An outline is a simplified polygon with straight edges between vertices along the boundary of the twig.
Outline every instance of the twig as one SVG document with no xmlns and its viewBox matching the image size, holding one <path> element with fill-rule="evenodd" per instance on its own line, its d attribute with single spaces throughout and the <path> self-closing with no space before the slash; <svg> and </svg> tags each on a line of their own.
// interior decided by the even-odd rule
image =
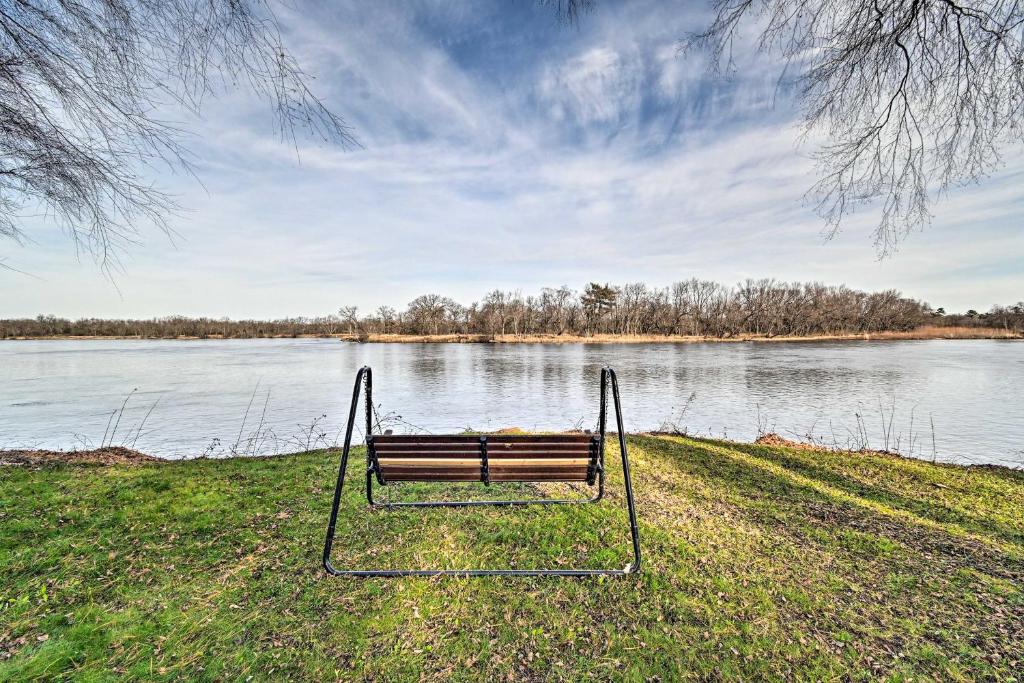
<svg viewBox="0 0 1024 683">
<path fill-rule="evenodd" d="M 108 422 L 107 422 L 103 436 L 101 439 L 100 448 L 103 448 L 106 441 L 107 435 L 109 431 L 111 422 L 113 419 L 114 414 L 116 414 L 116 409 L 112 410 L 108 418 Z"/>
<path fill-rule="evenodd" d="M 255 437 L 251 439 L 252 445 L 252 455 L 256 457 L 258 448 L 262 447 L 263 440 L 260 437 L 262 431 L 269 402 L 271 391 L 268 389 L 264 405 L 258 426 L 255 433 Z"/>
<path fill-rule="evenodd" d="M 148 418 L 162 398 L 162 396 L 156 400 L 147 412 L 144 417 L 140 423 L 136 432 L 135 438 L 131 441 L 131 448 L 135 448 L 136 443 L 139 438 L 141 434 L 142 429 Z"/>
<path fill-rule="evenodd" d="M 243 418 L 236 441 L 231 448 L 231 453 L 236 454 L 237 452 L 237 448 L 240 443 L 242 435 L 249 411 L 253 402 L 261 380 L 258 380 L 244 414 Z"/>
<path fill-rule="evenodd" d="M 118 416 L 113 429 L 110 434 L 110 439 L 108 446 L 112 445 L 118 427 L 127 403 L 131 397 L 138 389 L 136 387 L 127 395 L 119 411 L 117 411 Z"/>
<path fill-rule="evenodd" d="M 931 427 L 931 433 L 933 449 L 933 454 L 932 463 L 936 462 L 937 458 L 936 441 L 935 437 L 935 433 L 934 422 L 931 412 L 929 415 Z"/>
</svg>

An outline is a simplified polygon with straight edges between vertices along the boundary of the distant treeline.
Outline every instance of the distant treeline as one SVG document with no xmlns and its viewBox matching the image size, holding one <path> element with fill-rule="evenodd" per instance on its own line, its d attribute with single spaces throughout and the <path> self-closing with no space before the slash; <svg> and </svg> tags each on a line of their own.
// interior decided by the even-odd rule
<svg viewBox="0 0 1024 683">
<path fill-rule="evenodd" d="M 360 316 L 357 306 L 344 306 L 335 314 L 312 318 L 300 317 L 267 321 L 172 317 L 143 320 L 67 319 L 44 315 L 33 319 L 0 320 L 0 338 L 64 336 L 213 337 L 238 338 L 349 334 L 455 334 L 510 335 L 552 334 L 689 335 L 724 338 L 747 334 L 770 336 L 809 336 L 908 331 L 925 324 L 988 327 L 1024 332 L 1024 301 L 1010 306 L 996 306 L 986 313 L 950 314 L 893 290 L 870 293 L 817 283 L 786 283 L 768 279 L 748 280 L 731 288 L 712 281 L 692 279 L 661 288 L 634 282 L 619 286 L 589 282 L 580 292 L 567 287 L 542 289 L 536 296 L 496 290 L 468 307 L 438 293 L 418 296 L 402 311 L 383 305 L 371 314 Z"/>
</svg>

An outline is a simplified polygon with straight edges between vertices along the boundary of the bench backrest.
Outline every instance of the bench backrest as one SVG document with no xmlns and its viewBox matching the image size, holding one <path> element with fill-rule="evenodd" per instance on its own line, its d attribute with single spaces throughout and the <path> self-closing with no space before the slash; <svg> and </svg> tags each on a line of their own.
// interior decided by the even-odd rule
<svg viewBox="0 0 1024 683">
<path fill-rule="evenodd" d="M 368 441 L 369 455 L 379 481 L 463 481 L 504 482 L 540 482 L 549 481 L 594 483 L 602 457 L 600 436 L 588 433 L 547 435 L 374 435 Z"/>
</svg>

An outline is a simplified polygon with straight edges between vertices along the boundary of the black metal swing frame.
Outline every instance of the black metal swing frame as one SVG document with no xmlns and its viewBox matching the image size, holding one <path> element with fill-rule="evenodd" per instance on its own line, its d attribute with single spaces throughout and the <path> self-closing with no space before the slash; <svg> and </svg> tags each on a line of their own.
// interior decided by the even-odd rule
<svg viewBox="0 0 1024 683">
<path fill-rule="evenodd" d="M 452 576 L 467 577 L 498 576 L 554 576 L 575 577 L 598 576 L 624 576 L 638 572 L 641 565 L 640 542 L 617 378 L 612 367 L 602 367 L 600 378 L 600 400 L 598 434 L 594 437 L 596 457 L 587 483 L 592 485 L 596 477 L 597 492 L 590 498 L 568 499 L 492 500 L 377 502 L 373 496 L 373 479 L 378 477 L 378 483 L 386 485 L 380 474 L 373 447 L 372 369 L 364 366 L 357 371 L 322 558 L 323 568 L 332 576 L 371 577 L 412 577 Z M 604 454 L 609 384 L 612 392 L 630 527 L 633 556 L 632 562 L 622 569 L 338 569 L 330 562 L 343 485 L 347 469 L 360 394 L 365 388 L 365 412 L 367 449 L 366 470 L 366 497 L 370 508 L 505 506 L 576 504 L 598 503 L 604 497 L 605 483 Z M 486 437 L 481 437 L 481 468 L 486 481 L 487 455 Z"/>
</svg>

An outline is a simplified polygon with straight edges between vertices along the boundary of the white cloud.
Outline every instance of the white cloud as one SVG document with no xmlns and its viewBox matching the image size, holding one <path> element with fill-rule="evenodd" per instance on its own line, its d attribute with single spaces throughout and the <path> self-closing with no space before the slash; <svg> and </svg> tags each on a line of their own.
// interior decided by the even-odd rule
<svg viewBox="0 0 1024 683">
<path fill-rule="evenodd" d="M 625 115 L 635 112 L 642 78 L 641 66 L 634 60 L 626 60 L 610 47 L 601 46 L 592 48 L 563 64 L 549 69 L 541 82 L 541 90 L 557 120 L 568 120 L 582 125 L 619 122 Z"/>
<path fill-rule="evenodd" d="M 536 37 L 532 27 L 478 22 L 473 6 L 445 10 L 445 33 L 428 32 L 403 5 L 321 7 L 285 15 L 290 40 L 320 89 L 354 125 L 366 148 L 350 152 L 303 142 L 296 150 L 271 136 L 264 104 L 236 93 L 208 107 L 199 131 L 200 187 L 186 177 L 163 178 L 190 210 L 177 226 L 184 239 L 175 251 L 154 235 L 133 253 L 118 281 L 123 298 L 88 264 L 79 264 L 54 229 L 40 222 L 39 245 L 9 251 L 13 264 L 42 278 L 38 281 L 0 270 L 0 315 L 158 315 L 174 313 L 243 316 L 323 314 L 343 303 L 400 305 L 428 289 L 469 301 L 495 286 L 532 290 L 545 285 L 580 285 L 590 279 L 663 283 L 693 275 L 732 282 L 748 276 L 817 279 L 865 288 L 896 287 L 952 309 L 1018 300 L 1024 284 L 1023 239 L 1007 228 L 1020 214 L 1019 186 L 1011 172 L 938 204 L 935 225 L 890 261 L 878 263 L 870 240 L 871 220 L 858 216 L 834 242 L 823 244 L 820 222 L 801 201 L 812 180 L 810 162 L 795 146 L 794 113 L 784 105 L 769 109 L 774 90 L 768 64 L 730 83 L 709 81 L 702 63 L 677 56 L 675 42 L 692 21 L 658 5 L 632 4 L 599 10 L 579 31 Z M 515 50 L 494 55 L 495 44 Z"/>
</svg>

